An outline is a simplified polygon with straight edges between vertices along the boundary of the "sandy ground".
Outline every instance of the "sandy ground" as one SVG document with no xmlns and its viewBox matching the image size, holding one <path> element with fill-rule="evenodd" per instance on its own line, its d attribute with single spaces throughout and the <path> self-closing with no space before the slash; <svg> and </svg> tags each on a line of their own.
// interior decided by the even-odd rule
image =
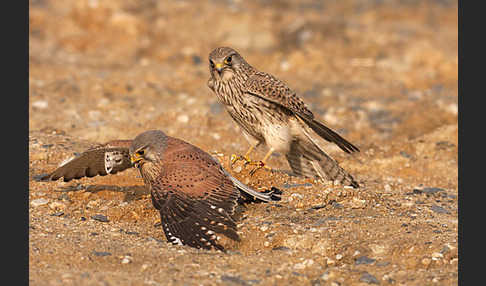
<svg viewBox="0 0 486 286">
<path fill-rule="evenodd" d="M 457 123 L 458 69 L 457 43 L 458 31 L 456 1 L 138 1 L 63 1 L 31 0 L 29 7 L 29 279 L 31 285 L 437 285 L 458 284 L 458 127 Z M 148 194 L 140 187 L 143 183 L 136 170 L 71 182 L 36 182 L 35 175 L 49 172 L 65 159 L 95 144 L 115 139 L 129 139 L 148 129 L 158 129 L 192 143 L 213 155 L 236 177 L 259 191 L 275 185 L 285 193 L 278 204 L 246 204 L 238 227 L 242 242 L 229 247 L 228 253 L 205 251 L 167 244 Z M 276 172 L 259 171 L 253 177 L 240 165 L 230 168 L 227 161 L 231 154 L 245 152 L 248 147 L 238 128 L 205 84 L 209 76 L 207 57 L 211 49 L 223 45 L 233 46 L 256 68 L 272 73 L 286 82 L 304 99 L 316 116 L 361 149 L 357 155 L 348 155 L 325 142 L 326 148 L 362 185 L 362 189 L 354 190 Z M 270 157 L 269 166 L 281 170 L 290 169 L 281 154 Z M 266 148 L 261 148 L 252 156 L 259 158 L 265 154 Z"/>
</svg>

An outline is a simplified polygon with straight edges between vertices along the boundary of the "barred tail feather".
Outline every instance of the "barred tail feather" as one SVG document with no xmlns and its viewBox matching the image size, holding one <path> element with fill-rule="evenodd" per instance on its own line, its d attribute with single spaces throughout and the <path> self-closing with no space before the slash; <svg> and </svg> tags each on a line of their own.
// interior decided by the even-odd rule
<svg viewBox="0 0 486 286">
<path fill-rule="evenodd" d="M 308 118 L 304 116 L 299 116 L 298 118 L 303 121 L 315 132 L 321 137 L 326 140 L 334 143 L 339 146 L 342 150 L 346 152 L 346 153 L 359 152 L 358 148 L 335 132 L 323 124 L 316 120 Z"/>
<path fill-rule="evenodd" d="M 295 174 L 307 177 L 314 177 L 326 180 L 338 181 L 342 184 L 351 186 L 355 188 L 359 188 L 359 184 L 355 180 L 349 173 L 339 166 L 338 162 L 325 153 L 321 148 L 311 140 L 296 139 L 292 142 L 290 150 L 287 154 L 286 157 L 292 170 Z"/>
</svg>

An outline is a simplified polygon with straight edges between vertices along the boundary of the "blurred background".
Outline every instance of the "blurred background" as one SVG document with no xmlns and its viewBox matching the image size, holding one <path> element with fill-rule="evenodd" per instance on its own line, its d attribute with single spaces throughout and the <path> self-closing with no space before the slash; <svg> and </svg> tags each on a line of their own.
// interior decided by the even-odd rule
<svg viewBox="0 0 486 286">
<path fill-rule="evenodd" d="M 225 45 L 235 48 L 256 68 L 273 74 L 286 82 L 303 98 L 318 117 L 361 146 L 396 138 L 412 138 L 431 131 L 439 126 L 457 122 L 458 55 L 457 1 L 372 0 L 240 1 L 213 0 L 209 1 L 104 1 L 92 0 L 64 1 L 30 0 L 29 65 L 30 129 L 57 128 L 83 139 L 103 141 L 124 135 L 132 137 L 145 128 L 159 127 L 169 132 L 176 131 L 182 138 L 194 132 L 176 125 L 193 126 L 207 124 L 198 130 L 205 141 L 239 133 L 206 84 L 209 75 L 207 57 L 212 48 Z"/>
</svg>

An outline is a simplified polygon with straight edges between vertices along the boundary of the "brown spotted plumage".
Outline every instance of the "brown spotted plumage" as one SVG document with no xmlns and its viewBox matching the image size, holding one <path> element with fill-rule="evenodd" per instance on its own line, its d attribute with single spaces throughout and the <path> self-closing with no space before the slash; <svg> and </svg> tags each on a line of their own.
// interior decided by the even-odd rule
<svg viewBox="0 0 486 286">
<path fill-rule="evenodd" d="M 213 50 L 209 56 L 209 67 L 211 75 L 207 85 L 217 96 L 219 101 L 224 104 L 229 114 L 243 130 L 245 136 L 250 142 L 251 146 L 245 157 L 257 146 L 263 143 L 267 145 L 270 149 L 263 159 L 261 164 L 274 152 L 280 152 L 284 153 L 293 172 L 298 175 L 338 181 L 346 185 L 359 187 L 355 179 L 321 148 L 311 136 L 311 130 L 327 141 L 334 143 L 348 154 L 360 150 L 338 134 L 315 119 L 313 114 L 302 100 L 283 82 L 271 75 L 257 70 L 247 63 L 241 55 L 233 49 L 228 47 L 221 47 Z"/>
<path fill-rule="evenodd" d="M 264 193 L 257 192 L 242 183 L 225 171 L 218 161 L 207 153 L 197 147 L 179 139 L 165 135 L 162 131 L 152 130 L 140 134 L 133 140 L 114 141 L 88 150 L 71 160 L 63 164 L 51 173 L 40 178 L 42 180 L 56 180 L 62 177 L 67 181 L 85 176 L 90 176 L 112 174 L 133 166 L 138 168 L 146 186 L 150 191 L 153 205 L 159 211 L 162 225 L 167 240 L 175 244 L 188 245 L 196 248 L 225 250 L 218 241 L 221 234 L 233 240 L 241 241 L 236 231 L 235 208 L 241 195 L 247 198 L 253 198 L 266 202 L 280 200 L 280 191 L 274 188 Z M 114 160 L 107 157 L 107 153 L 111 154 L 115 151 L 123 155 Z M 107 172 L 106 164 L 110 165 L 111 171 Z"/>
</svg>

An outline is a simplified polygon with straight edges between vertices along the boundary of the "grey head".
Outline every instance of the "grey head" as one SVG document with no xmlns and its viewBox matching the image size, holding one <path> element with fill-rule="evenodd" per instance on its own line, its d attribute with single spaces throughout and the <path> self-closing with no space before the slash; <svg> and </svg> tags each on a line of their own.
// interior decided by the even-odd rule
<svg viewBox="0 0 486 286">
<path fill-rule="evenodd" d="M 250 65 L 249 65 L 237 51 L 232 48 L 228 47 L 218 47 L 212 51 L 209 55 L 209 69 L 212 77 L 216 80 L 223 80 L 225 81 L 233 77 L 234 75 L 246 70 L 251 69 Z"/>
<path fill-rule="evenodd" d="M 161 157 L 167 146 L 168 135 L 159 130 L 150 130 L 144 132 L 140 134 L 133 140 L 131 145 L 129 149 L 131 160 L 137 166 L 144 163 L 152 163 L 160 161 Z"/>
</svg>

